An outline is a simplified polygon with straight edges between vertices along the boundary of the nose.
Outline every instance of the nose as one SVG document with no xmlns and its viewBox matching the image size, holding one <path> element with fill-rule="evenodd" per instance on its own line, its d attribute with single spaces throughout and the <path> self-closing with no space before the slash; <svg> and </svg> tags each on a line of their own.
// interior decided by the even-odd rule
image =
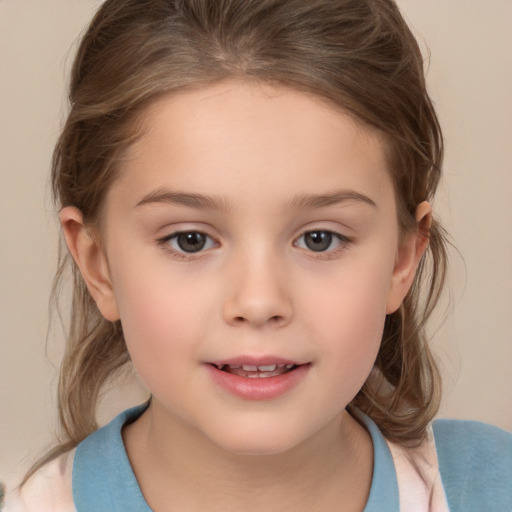
<svg viewBox="0 0 512 512">
<path fill-rule="evenodd" d="M 257 328 L 268 326 L 283 327 L 291 322 L 293 315 L 293 307 L 291 297 L 291 283 L 287 282 L 282 266 L 275 258 L 261 255 L 242 258 L 232 266 L 237 270 L 231 276 L 231 282 L 227 287 L 227 295 L 225 299 L 223 312 L 225 321 L 232 325 L 245 325 Z"/>
</svg>

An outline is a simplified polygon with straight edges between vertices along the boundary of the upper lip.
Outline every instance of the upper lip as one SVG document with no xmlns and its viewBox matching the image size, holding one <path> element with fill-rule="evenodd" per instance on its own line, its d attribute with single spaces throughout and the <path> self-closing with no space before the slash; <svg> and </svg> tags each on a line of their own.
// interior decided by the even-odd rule
<svg viewBox="0 0 512 512">
<path fill-rule="evenodd" d="M 292 359 L 276 356 L 267 355 L 263 356 L 239 356 L 227 359 L 221 359 L 212 361 L 208 361 L 208 363 L 218 366 L 226 365 L 235 366 L 240 366 L 244 365 L 257 366 L 280 365 L 299 365 L 304 364 Z"/>
</svg>

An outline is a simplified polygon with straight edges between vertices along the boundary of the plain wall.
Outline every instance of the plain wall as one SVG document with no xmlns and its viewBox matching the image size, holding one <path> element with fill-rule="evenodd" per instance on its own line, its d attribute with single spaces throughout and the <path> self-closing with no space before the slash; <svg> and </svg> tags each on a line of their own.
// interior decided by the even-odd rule
<svg viewBox="0 0 512 512">
<path fill-rule="evenodd" d="M 512 190 L 512 71 L 510 49 L 512 45 L 512 1 L 498 0 L 398 0 L 427 55 L 426 41 L 432 55 L 428 66 L 429 89 L 437 107 L 446 138 L 445 177 L 435 207 L 464 260 L 453 250 L 451 278 L 454 312 L 440 328 L 433 324 L 434 342 L 446 378 L 442 416 L 477 419 L 512 430 L 512 209 L 510 197 Z M 95 0 L 0 0 L 0 423 L 0 475 L 9 478 L 25 469 L 53 438 L 56 405 L 55 388 L 63 338 L 58 326 L 45 344 L 48 318 L 47 305 L 56 260 L 57 222 L 49 196 L 47 179 L 51 152 L 66 110 L 65 88 L 74 42 L 99 3 Z M 120 390 L 108 396 L 100 411 L 102 421 L 145 396 L 141 386 L 125 381 Z"/>
</svg>

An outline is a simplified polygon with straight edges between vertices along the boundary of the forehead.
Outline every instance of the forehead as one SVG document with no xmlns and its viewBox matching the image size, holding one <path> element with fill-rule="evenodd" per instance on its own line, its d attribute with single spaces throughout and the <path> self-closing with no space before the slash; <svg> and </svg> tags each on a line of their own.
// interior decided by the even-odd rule
<svg viewBox="0 0 512 512">
<path fill-rule="evenodd" d="M 142 119 L 142 134 L 129 149 L 122 163 L 119 183 L 134 200 L 158 187 L 162 187 L 218 195 L 234 201 L 243 192 L 245 205 L 279 196 L 283 201 L 293 195 L 308 193 L 327 193 L 344 187 L 375 197 L 392 192 L 391 180 L 387 171 L 382 139 L 377 132 L 320 99 L 288 88 L 248 82 L 231 81 L 200 89 L 162 97 L 148 108 Z"/>
</svg>

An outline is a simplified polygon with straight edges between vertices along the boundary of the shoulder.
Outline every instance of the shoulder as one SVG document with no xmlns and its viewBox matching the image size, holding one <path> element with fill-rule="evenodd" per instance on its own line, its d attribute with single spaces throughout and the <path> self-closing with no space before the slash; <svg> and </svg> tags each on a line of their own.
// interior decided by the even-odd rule
<svg viewBox="0 0 512 512">
<path fill-rule="evenodd" d="M 490 512 L 512 510 L 512 435 L 495 427 L 478 422 L 471 421 L 437 420 L 433 426 L 441 476 L 446 494 L 452 510 L 476 511 L 485 510 Z"/>
<path fill-rule="evenodd" d="M 75 450 L 71 450 L 42 466 L 25 484 L 21 489 L 7 487 L 5 505 L 2 512 L 75 512 L 72 493 L 72 472 Z"/>
<path fill-rule="evenodd" d="M 512 434 L 490 425 L 474 421 L 436 420 L 433 427 L 438 456 L 445 469 L 451 471 L 455 470 L 470 473 L 477 468 L 493 473 L 498 473 L 502 476 L 512 476 Z"/>
</svg>

